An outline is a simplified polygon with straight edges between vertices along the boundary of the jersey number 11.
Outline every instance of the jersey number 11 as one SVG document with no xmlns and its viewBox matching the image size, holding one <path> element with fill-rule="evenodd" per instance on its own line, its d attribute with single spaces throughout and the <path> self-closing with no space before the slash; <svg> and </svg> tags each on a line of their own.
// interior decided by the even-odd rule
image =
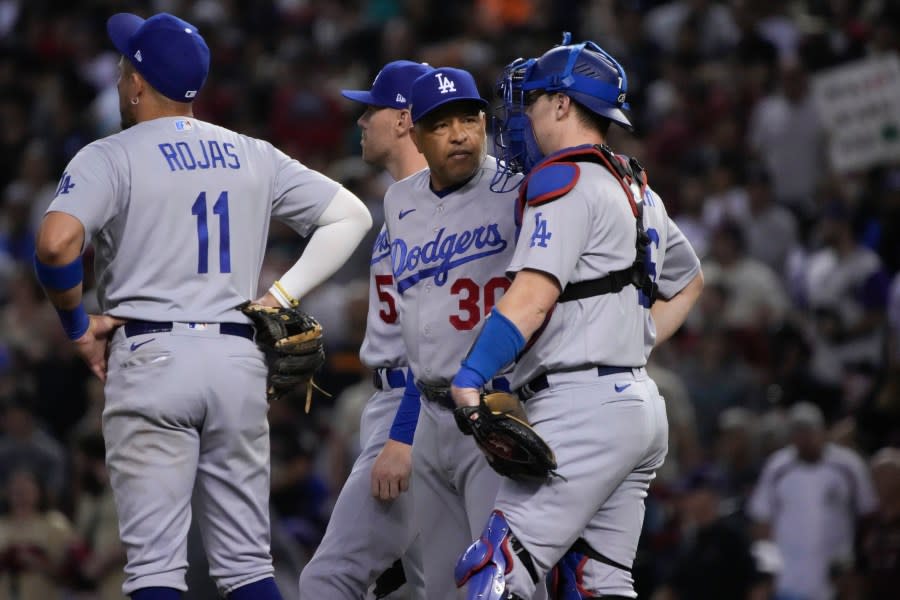
<svg viewBox="0 0 900 600">
<path fill-rule="evenodd" d="M 228 191 L 222 191 L 213 206 L 212 213 L 219 216 L 219 268 L 221 273 L 230 273 L 230 246 L 228 200 Z M 197 217 L 198 253 L 198 273 L 208 273 L 209 235 L 206 196 L 206 191 L 200 193 L 193 204 L 191 213 Z"/>
</svg>

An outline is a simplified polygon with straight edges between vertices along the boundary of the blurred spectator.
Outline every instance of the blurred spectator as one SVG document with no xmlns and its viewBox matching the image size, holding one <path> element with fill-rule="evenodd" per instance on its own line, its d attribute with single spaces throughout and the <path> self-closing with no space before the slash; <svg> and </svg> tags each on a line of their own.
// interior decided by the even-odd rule
<svg viewBox="0 0 900 600">
<path fill-rule="evenodd" d="M 678 502 L 682 537 L 679 553 L 671 572 L 653 600 L 753 600 L 766 598 L 756 591 L 758 577 L 749 539 L 730 517 L 722 512 L 722 498 L 723 482 L 720 474 L 707 466 L 691 472 L 681 486 L 681 496 Z"/>
<path fill-rule="evenodd" d="M 361 431 L 361 418 L 367 403 L 374 393 L 373 374 L 360 360 L 359 351 L 364 337 L 368 312 L 369 292 L 367 281 L 360 281 L 344 290 L 347 295 L 344 319 L 348 328 L 348 334 L 344 337 L 346 344 L 339 352 L 333 354 L 329 361 L 332 370 L 343 372 L 348 381 L 355 380 L 344 388 L 335 398 L 332 414 L 330 436 L 328 442 L 328 459 L 330 463 L 330 487 L 337 494 L 341 489 L 361 450 L 361 440 L 368 439 L 369 432 Z"/>
<path fill-rule="evenodd" d="M 887 311 L 888 328 L 887 361 L 892 369 L 900 369 L 900 272 L 894 276 L 890 287 Z"/>
<path fill-rule="evenodd" d="M 816 191 L 826 172 L 824 131 L 809 92 L 806 70 L 798 61 L 782 62 L 780 73 L 781 79 L 779 87 L 757 103 L 752 113 L 749 129 L 749 145 L 765 165 L 772 179 L 773 189 L 777 202 L 792 209 L 807 225 L 814 216 L 815 208 L 814 200 Z"/>
<path fill-rule="evenodd" d="M 787 256 L 797 243 L 798 239 L 796 220 L 791 212 L 774 202 L 770 177 L 766 170 L 760 165 L 750 164 L 744 171 L 744 187 L 726 197 L 719 205 L 708 203 L 704 208 L 704 216 L 708 225 L 714 228 L 726 221 L 733 221 L 741 230 L 746 241 L 748 255 L 766 265 L 776 274 L 783 273 Z"/>
<path fill-rule="evenodd" d="M 47 355 L 55 333 L 59 330 L 58 318 L 52 308 L 45 300 L 41 289 L 32 273 L 20 264 L 13 270 L 10 282 L 10 292 L 6 303 L 0 305 L 0 340 L 5 341 L 28 365 L 41 360 Z"/>
<path fill-rule="evenodd" d="M 727 289 L 727 298 L 724 313 L 719 315 L 720 325 L 750 332 L 763 332 L 782 321 L 789 307 L 788 297 L 780 279 L 771 268 L 748 254 L 745 234 L 737 224 L 727 221 L 713 232 L 709 256 L 703 261 L 704 277 L 712 284 L 721 284 Z"/>
<path fill-rule="evenodd" d="M 877 254 L 857 242 L 850 221 L 850 212 L 841 201 L 829 203 L 819 229 L 824 246 L 810 255 L 803 269 L 805 275 L 803 293 L 809 308 L 815 314 L 815 337 L 812 370 L 818 380 L 834 385 L 843 385 L 848 374 L 852 371 L 873 374 L 882 364 L 888 290 L 890 279 Z"/>
<path fill-rule="evenodd" d="M 698 51 L 706 57 L 712 57 L 729 50 L 735 46 L 739 39 L 739 33 L 730 6 L 710 0 L 676 0 L 668 3 L 663 3 L 649 12 L 645 18 L 645 27 L 656 43 L 665 51 L 671 52 L 677 48 L 679 34 L 683 33 L 686 26 L 696 29 Z"/>
<path fill-rule="evenodd" d="M 54 506 L 61 496 L 66 480 L 66 469 L 65 454 L 62 446 L 42 429 L 35 420 L 33 412 L 33 396 L 21 386 L 2 404 L 2 435 L 0 435 L 0 486 L 6 486 L 13 472 L 22 469 L 27 469 L 38 477 L 49 505 Z"/>
<path fill-rule="evenodd" d="M 698 465 L 702 460 L 702 450 L 697 433 L 695 412 L 685 383 L 677 373 L 665 367 L 659 362 L 658 353 L 654 352 L 647 366 L 648 373 L 657 386 L 661 396 L 665 399 L 667 420 L 669 424 L 669 449 L 663 465 L 656 473 L 657 481 L 664 483 L 674 483 L 680 474 Z"/>
<path fill-rule="evenodd" d="M 684 176 L 679 187 L 678 202 L 679 211 L 677 217 L 677 223 L 682 232 L 691 244 L 701 261 L 707 256 L 714 227 L 710 227 L 704 216 L 704 182 L 700 177 Z"/>
<path fill-rule="evenodd" d="M 33 139 L 26 148 L 21 160 L 19 176 L 5 188 L 4 195 L 8 207 L 15 206 L 16 219 L 21 210 L 23 220 L 19 226 L 29 237 L 33 237 L 39 226 L 45 212 L 55 194 L 57 173 L 52 172 L 52 158 L 44 142 L 38 139 Z M 26 261 L 31 259 L 25 255 Z"/>
<path fill-rule="evenodd" d="M 772 539 L 778 547 L 784 560 L 784 568 L 777 580 L 777 598 L 787 600 L 829 600 L 834 592 L 832 579 L 853 565 L 855 536 L 859 530 L 858 521 L 876 511 L 877 502 L 871 476 L 862 459 L 853 451 L 827 441 L 822 412 L 812 404 L 798 403 L 790 409 L 791 444 L 773 454 L 765 463 L 762 474 L 748 505 L 748 513 L 756 524 L 756 537 L 763 539 Z"/>
<path fill-rule="evenodd" d="M 703 333 L 695 350 L 679 362 L 679 372 L 685 381 L 697 420 L 697 430 L 701 444 L 706 448 L 711 448 L 715 438 L 720 414 L 727 409 L 736 406 L 755 406 L 761 397 L 753 372 L 745 361 L 741 359 L 736 348 L 736 338 L 725 329 L 712 327 L 709 331 Z"/>
<path fill-rule="evenodd" d="M 721 475 L 721 485 L 719 489 L 723 501 L 727 501 L 732 510 L 743 512 L 744 506 L 752 491 L 759 474 L 760 468 L 757 429 L 755 415 L 747 409 L 737 406 L 722 412 L 718 421 L 719 428 L 715 448 L 715 463 Z"/>
<path fill-rule="evenodd" d="M 59 599 L 63 590 L 60 581 L 66 557 L 66 552 L 74 538 L 71 525 L 64 515 L 54 510 L 48 509 L 47 498 L 35 473 L 27 469 L 20 469 L 13 472 L 4 484 L 7 508 L 0 517 L 0 600 Z"/>
<path fill-rule="evenodd" d="M 83 591 L 78 600 L 115 600 L 121 598 L 125 578 L 124 569 L 126 562 L 125 550 L 120 540 L 115 502 L 105 462 L 105 450 L 104 441 L 100 432 L 84 435 L 76 441 L 76 462 L 79 466 L 80 492 L 75 513 L 75 530 L 79 538 L 79 544 L 72 547 L 72 586 Z"/>
<path fill-rule="evenodd" d="M 310 555 L 323 535 L 328 517 L 326 503 L 329 492 L 322 476 L 315 470 L 315 449 L 321 445 L 320 437 L 306 415 L 292 401 L 291 396 L 283 396 L 271 403 L 269 412 L 271 448 L 271 501 L 273 527 L 277 527 L 286 533 Z"/>
<path fill-rule="evenodd" d="M 861 545 L 862 556 L 860 561 L 863 573 L 868 576 L 861 597 L 870 600 L 878 600 L 891 597 L 900 589 L 900 451 L 896 448 L 884 448 L 873 456 L 870 464 L 879 502 L 879 509 L 871 526 L 866 532 Z"/>
</svg>

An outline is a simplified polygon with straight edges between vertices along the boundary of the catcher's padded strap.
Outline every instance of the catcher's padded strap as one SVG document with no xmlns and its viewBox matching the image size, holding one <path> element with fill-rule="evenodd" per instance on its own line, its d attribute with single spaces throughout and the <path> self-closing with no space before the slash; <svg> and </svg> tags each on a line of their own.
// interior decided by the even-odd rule
<svg viewBox="0 0 900 600">
<path fill-rule="evenodd" d="M 535 168 L 530 174 L 526 189 L 526 201 L 529 206 L 536 206 L 549 202 L 565 195 L 574 188 L 580 178 L 580 168 L 575 162 L 552 162 Z"/>
<path fill-rule="evenodd" d="M 558 302 L 568 302 L 594 296 L 619 292 L 628 285 L 633 283 L 640 288 L 640 282 L 635 283 L 635 276 L 640 277 L 633 265 L 623 270 L 612 272 L 601 278 L 576 282 L 569 282 L 558 298 Z"/>
<path fill-rule="evenodd" d="M 580 168 L 575 162 L 565 162 L 547 161 L 533 168 L 521 185 L 516 205 L 515 222 L 517 226 L 521 226 L 526 205 L 535 206 L 549 202 L 565 195 L 575 187 L 580 176 Z"/>
</svg>

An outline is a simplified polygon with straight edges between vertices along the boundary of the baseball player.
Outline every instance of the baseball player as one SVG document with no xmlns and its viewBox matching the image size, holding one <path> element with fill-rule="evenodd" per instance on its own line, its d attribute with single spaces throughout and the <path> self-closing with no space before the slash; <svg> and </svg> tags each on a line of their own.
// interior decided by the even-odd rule
<svg viewBox="0 0 900 600">
<path fill-rule="evenodd" d="M 300 597 L 314 599 L 331 598 L 362 599 L 374 579 L 403 555 L 403 571 L 415 598 L 424 598 L 421 563 L 417 553 L 409 551 L 416 534 L 413 521 L 411 496 L 406 494 L 411 453 L 408 445 L 387 438 L 406 385 L 406 357 L 399 323 L 398 300 L 394 287 L 386 230 L 383 226 L 374 246 L 370 266 L 370 295 L 366 333 L 360 353 L 363 363 L 373 370 L 376 390 L 362 414 L 360 428 L 361 451 L 336 502 L 325 534 L 314 555 L 300 575 Z M 424 64 L 401 60 L 386 64 L 374 80 L 371 90 L 343 90 L 343 96 L 367 106 L 357 123 L 362 131 L 362 156 L 367 163 L 386 169 L 395 180 L 401 180 L 425 168 L 425 159 L 410 139 L 411 120 L 408 105 L 410 87 L 415 78 L 433 69 Z M 381 469 L 373 470 L 376 457 L 381 457 Z"/>
<path fill-rule="evenodd" d="M 457 562 L 457 583 L 467 586 L 468 598 L 532 598 L 537 585 L 554 568 L 547 581 L 552 598 L 635 598 L 631 569 L 643 518 L 643 497 L 667 450 L 667 428 L 664 402 L 643 368 L 652 346 L 670 336 L 680 325 L 703 287 L 698 259 L 649 187 L 639 163 L 612 154 L 604 144 L 610 123 L 632 127 L 624 112 L 627 81 L 621 66 L 595 43 L 571 44 L 567 35 L 562 44 L 536 59 L 513 61 L 500 80 L 506 113 L 501 128 L 503 169 L 530 172 L 520 189 L 521 231 L 509 269 L 514 282 L 494 309 L 454 379 L 453 396 L 458 407 L 479 406 L 479 390 L 502 366 L 518 358 L 511 383 L 520 392 L 529 421 L 556 454 L 558 475 L 533 484 L 503 478 L 492 513 L 480 537 Z"/>
<path fill-rule="evenodd" d="M 269 545 L 269 445 L 266 396 L 267 366 L 248 319 L 236 306 L 255 296 L 271 216 L 306 234 L 318 225 L 299 261 L 257 302 L 269 306 L 290 305 L 338 269 L 371 226 L 371 217 L 360 200 L 332 180 L 301 165 L 266 143 L 193 118 L 191 103 L 203 85 L 209 68 L 209 49 L 195 26 L 165 12 L 146 19 L 120 12 L 107 21 L 107 32 L 122 56 L 118 85 L 123 131 L 87 145 L 68 164 L 38 234 L 35 269 L 77 351 L 106 386 L 102 429 L 123 544 L 127 552 L 125 594 L 136 600 L 179 599 L 185 586 L 187 532 L 191 518 L 192 489 L 212 575 L 221 593 L 232 600 L 281 598 L 274 582 Z M 101 315 L 87 315 L 82 303 L 82 252 L 93 241 Z"/>
<path fill-rule="evenodd" d="M 486 316 L 510 283 L 503 273 L 511 258 L 515 230 L 513 193 L 495 194 L 488 189 L 496 170 L 494 159 L 486 155 L 485 103 L 470 73 L 455 68 L 438 68 L 415 79 L 410 94 L 413 142 L 424 155 L 429 168 L 390 186 L 385 196 L 385 216 L 401 327 L 409 365 L 406 390 L 390 433 L 392 441 L 412 446 L 413 494 L 416 521 L 420 531 L 427 600 L 451 600 L 457 597 L 452 568 L 460 552 L 481 529 L 492 508 L 499 479 L 473 445 L 457 433 L 449 390 L 450 381 Z M 491 384 L 506 387 L 505 379 Z"/>
</svg>

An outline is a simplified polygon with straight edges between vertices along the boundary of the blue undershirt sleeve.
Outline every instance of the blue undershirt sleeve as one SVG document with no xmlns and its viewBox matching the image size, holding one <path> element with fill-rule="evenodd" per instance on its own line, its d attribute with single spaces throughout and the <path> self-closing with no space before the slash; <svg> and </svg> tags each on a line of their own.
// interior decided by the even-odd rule
<svg viewBox="0 0 900 600">
<path fill-rule="evenodd" d="M 415 379 L 412 371 L 409 369 L 403 397 L 394 418 L 389 437 L 392 440 L 412 445 L 420 409 L 420 393 L 418 389 L 415 385 Z"/>
</svg>

